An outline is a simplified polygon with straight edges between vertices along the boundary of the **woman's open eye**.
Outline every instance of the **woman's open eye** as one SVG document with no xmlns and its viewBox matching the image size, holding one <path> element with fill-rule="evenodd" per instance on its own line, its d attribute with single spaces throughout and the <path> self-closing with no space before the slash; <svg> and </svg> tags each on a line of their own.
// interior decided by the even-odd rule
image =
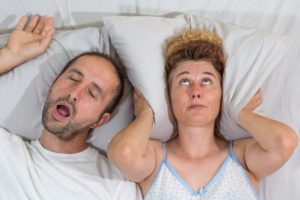
<svg viewBox="0 0 300 200">
<path fill-rule="evenodd" d="M 211 85 L 212 84 L 212 80 L 208 78 L 204 78 L 203 80 L 202 78 L 202 85 L 206 86 L 207 85 Z"/>
<path fill-rule="evenodd" d="M 179 85 L 186 86 L 190 85 L 190 81 L 187 79 L 182 79 L 182 81 L 181 79 L 179 83 L 181 84 Z"/>
</svg>

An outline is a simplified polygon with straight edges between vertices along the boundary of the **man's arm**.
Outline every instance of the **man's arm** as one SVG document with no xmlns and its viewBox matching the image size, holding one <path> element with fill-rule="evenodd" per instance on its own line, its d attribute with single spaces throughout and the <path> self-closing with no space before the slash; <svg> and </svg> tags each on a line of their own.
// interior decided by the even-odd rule
<svg viewBox="0 0 300 200">
<path fill-rule="evenodd" d="M 38 16 L 32 16 L 27 26 L 25 26 L 28 19 L 25 15 L 20 20 L 15 30 L 11 34 L 8 40 L 6 47 L 0 49 L 0 75 L 12 69 L 18 65 L 30 59 L 40 55 L 44 53 L 51 42 L 54 31 L 54 21 L 53 17 L 49 17 L 45 16 L 42 17 Z"/>
</svg>

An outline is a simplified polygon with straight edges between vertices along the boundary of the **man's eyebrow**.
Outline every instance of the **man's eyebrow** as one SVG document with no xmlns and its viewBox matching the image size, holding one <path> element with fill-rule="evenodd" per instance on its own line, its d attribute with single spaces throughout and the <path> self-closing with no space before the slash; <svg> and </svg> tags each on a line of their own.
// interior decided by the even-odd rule
<svg viewBox="0 0 300 200">
<path fill-rule="evenodd" d="M 84 77 L 84 74 L 80 71 L 77 69 L 73 68 L 69 70 L 69 73 L 75 73 L 83 77 Z"/>
</svg>

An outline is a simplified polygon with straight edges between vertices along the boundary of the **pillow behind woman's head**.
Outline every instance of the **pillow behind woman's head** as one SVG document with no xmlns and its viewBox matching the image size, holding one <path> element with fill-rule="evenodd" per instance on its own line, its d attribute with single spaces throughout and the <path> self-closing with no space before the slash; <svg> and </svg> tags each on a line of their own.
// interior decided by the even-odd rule
<svg viewBox="0 0 300 200">
<path fill-rule="evenodd" d="M 262 90 L 264 101 L 257 112 L 281 121 L 285 122 L 295 128 L 295 119 L 300 118 L 289 112 L 288 120 L 282 117 L 286 115 L 288 108 L 282 107 L 278 107 L 278 103 L 283 101 L 281 88 L 288 84 L 283 82 L 281 76 L 287 76 L 284 78 L 289 79 L 287 72 L 293 77 L 292 67 L 298 64 L 297 57 L 291 54 L 296 49 L 291 46 L 291 41 L 286 37 L 274 34 L 267 31 L 256 29 L 248 29 L 235 25 L 221 22 L 195 15 L 186 14 L 178 15 L 173 18 L 141 16 L 127 17 L 129 16 L 107 17 L 104 19 L 106 30 L 107 28 L 111 40 L 124 65 L 127 70 L 128 76 L 134 87 L 141 91 L 153 109 L 155 114 L 155 123 L 151 131 L 151 137 L 154 138 L 164 140 L 168 139 L 172 131 L 172 126 L 165 82 L 164 77 L 164 50 L 165 44 L 168 38 L 180 33 L 185 30 L 202 28 L 215 33 L 223 39 L 223 44 L 227 57 L 226 65 L 224 74 L 223 89 L 222 115 L 220 124 L 221 128 L 220 132 L 229 140 L 248 137 L 251 136 L 239 126 L 238 117 L 241 110 L 260 87 Z M 291 89 L 283 92 L 288 96 L 292 93 Z M 291 110 L 298 110 L 300 114 L 300 106 L 294 107 Z M 294 95 L 296 99 L 300 100 L 300 93 Z M 270 97 L 273 97 L 279 95 L 277 99 L 273 101 Z M 296 85 L 296 83 L 289 82 L 288 85 Z"/>
</svg>

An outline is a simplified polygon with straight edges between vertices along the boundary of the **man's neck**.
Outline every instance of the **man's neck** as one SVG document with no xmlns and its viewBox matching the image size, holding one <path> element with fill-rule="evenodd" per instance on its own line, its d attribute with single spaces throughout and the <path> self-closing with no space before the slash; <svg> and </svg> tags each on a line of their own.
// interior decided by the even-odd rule
<svg viewBox="0 0 300 200">
<path fill-rule="evenodd" d="M 88 134 L 83 134 L 85 133 L 80 134 L 75 138 L 70 141 L 64 141 L 59 138 L 55 135 L 51 133 L 44 129 L 42 132 L 41 136 L 39 139 L 40 144 L 46 149 L 53 152 L 60 153 L 68 154 L 77 153 L 82 151 L 88 148 L 88 144 L 86 142 Z"/>
</svg>

